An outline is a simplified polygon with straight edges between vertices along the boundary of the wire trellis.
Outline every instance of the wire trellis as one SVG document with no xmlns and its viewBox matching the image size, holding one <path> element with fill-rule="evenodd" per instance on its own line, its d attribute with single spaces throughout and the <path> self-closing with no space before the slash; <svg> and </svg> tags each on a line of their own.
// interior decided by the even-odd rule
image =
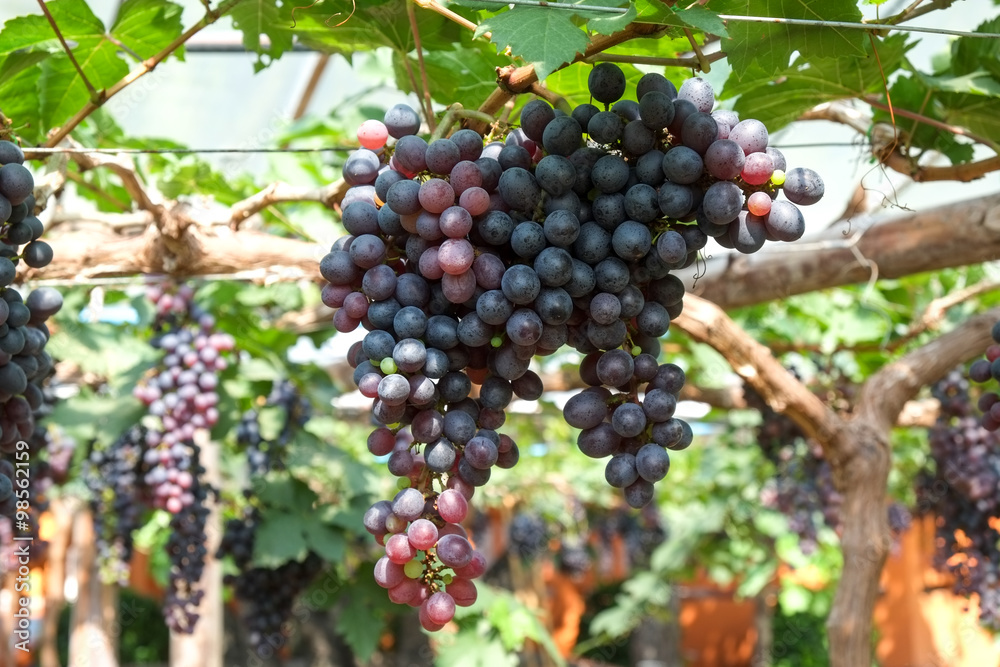
<svg viewBox="0 0 1000 667">
<path fill-rule="evenodd" d="M 723 21 L 771 23 L 815 27 L 824 27 L 878 31 L 882 30 L 939 34 L 978 38 L 1000 38 L 1000 33 L 990 33 L 963 31 L 932 27 L 837 21 L 756 16 L 718 14 Z M 500 6 L 515 5 L 580 12 L 584 11 L 622 15 L 630 10 L 622 7 L 605 7 L 592 5 L 551 2 L 544 0 L 479 0 L 483 2 Z"/>
</svg>

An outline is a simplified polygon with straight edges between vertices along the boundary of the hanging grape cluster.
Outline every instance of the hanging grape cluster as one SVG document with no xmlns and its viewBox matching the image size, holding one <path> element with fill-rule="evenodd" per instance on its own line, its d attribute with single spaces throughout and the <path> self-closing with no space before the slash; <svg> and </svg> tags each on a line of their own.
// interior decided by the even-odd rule
<svg viewBox="0 0 1000 667">
<path fill-rule="evenodd" d="M 83 478 L 90 492 L 90 504 L 96 536 L 97 554 L 103 581 L 123 586 L 128 584 L 133 546 L 133 531 L 142 526 L 149 501 L 142 471 L 147 432 L 144 427 L 137 425 L 129 429 L 107 448 L 92 448 L 85 464 Z"/>
<path fill-rule="evenodd" d="M 286 641 L 285 625 L 290 618 L 295 600 L 309 585 L 321 570 L 324 563 L 318 555 L 310 551 L 302 561 L 289 561 L 277 567 L 253 566 L 255 535 L 261 519 L 252 485 L 245 489 L 243 495 L 249 504 L 242 517 L 227 521 L 217 557 L 231 556 L 238 570 L 238 574 L 226 576 L 225 582 L 232 587 L 241 605 L 241 616 L 247 628 L 249 643 L 261 657 L 268 657 Z M 261 481 L 261 477 L 270 470 L 283 468 L 286 449 L 296 431 L 304 426 L 311 415 L 311 406 L 290 381 L 282 380 L 274 384 L 265 405 L 280 407 L 284 419 L 277 437 L 269 442 L 261 437 L 257 411 L 251 410 L 244 415 L 237 428 L 237 443 L 245 449 L 251 480 Z"/>
<path fill-rule="evenodd" d="M 929 433 L 931 455 L 935 464 L 934 470 L 923 475 L 917 490 L 920 507 L 936 514 L 936 540 L 935 565 L 954 576 L 953 591 L 963 596 L 978 595 L 980 621 L 994 631 L 1000 630 L 1000 503 L 1000 435 L 983 427 L 975 413 L 967 379 L 961 369 L 955 369 L 932 387 L 932 395 L 940 401 L 939 417 Z"/>
<path fill-rule="evenodd" d="M 150 342 L 153 347 L 164 352 L 155 375 L 134 390 L 135 396 L 147 406 L 149 413 L 159 421 L 158 428 L 149 429 L 146 434 L 147 449 L 143 457 L 148 469 L 144 482 L 153 488 L 153 505 L 176 514 L 195 501 L 191 441 L 197 429 L 211 429 L 218 422 L 218 373 L 228 367 L 227 352 L 233 351 L 235 340 L 228 334 L 215 332 L 215 321 L 212 315 L 204 312 L 193 302 L 194 288 L 190 285 L 182 285 L 172 289 L 164 285 L 149 285 L 146 296 L 154 303 L 156 315 L 155 327 L 159 334 Z"/>
<path fill-rule="evenodd" d="M 203 479 L 204 469 L 199 463 L 200 449 L 193 441 L 196 431 L 213 427 L 218 421 L 218 373 L 229 366 L 227 354 L 235 348 L 233 336 L 215 331 L 215 319 L 194 303 L 195 288 L 189 285 L 150 284 L 146 296 L 153 302 L 155 313 L 153 347 L 165 353 L 154 372 L 134 390 L 134 395 L 147 406 L 151 424 L 145 431 L 140 472 L 146 498 L 152 506 L 170 512 L 171 535 L 167 547 L 171 563 L 169 586 L 164 605 L 164 615 L 169 627 L 178 632 L 192 632 L 198 619 L 197 608 L 203 594 L 199 587 L 206 556 L 205 526 L 208 518 L 207 496 L 214 491 Z"/>
<path fill-rule="evenodd" d="M 364 524 L 387 547 L 376 568 L 376 578 L 393 600 L 418 606 L 424 627 L 435 630 L 452 618 L 455 604 L 469 604 L 475 597 L 474 579 L 485 566 L 459 525 L 475 487 L 487 483 L 492 467 L 512 468 L 519 456 L 515 443 L 498 432 L 512 397 L 535 401 L 543 392 L 541 379 L 528 368 L 533 356 L 551 354 L 567 344 L 584 354 L 580 375 L 591 387 L 569 401 L 564 412 L 568 423 L 582 430 L 577 444 L 588 457 L 607 458 L 606 477 L 633 508 L 648 504 L 670 465 L 667 449 L 682 450 L 693 440 L 690 426 L 673 415 L 685 375 L 676 364 L 659 364 L 659 339 L 681 311 L 684 286 L 670 271 L 691 265 L 710 237 L 742 252 L 756 252 L 767 239 L 791 241 L 801 237 L 805 225 L 796 204 L 812 204 L 823 195 L 823 181 L 810 169 L 787 169 L 782 154 L 770 147 L 764 125 L 714 108 L 714 93 L 706 81 L 692 78 L 678 90 L 661 74 L 648 74 L 637 84 L 637 101 L 623 100 L 627 80 L 619 67 L 603 62 L 589 74 L 590 93 L 604 108 L 584 103 L 567 116 L 537 98 L 523 106 L 519 128 L 491 143 L 469 128 L 429 142 L 418 136 L 419 116 L 405 104 L 392 107 L 381 121 L 367 120 L 357 132 L 363 148 L 349 156 L 342 173 L 350 188 L 343 202 L 342 222 L 349 235 L 337 240 L 320 264 L 324 302 L 335 309 L 334 326 L 344 333 L 363 325 L 369 333 L 347 353 L 361 394 L 373 399 L 373 417 L 383 425 L 372 434 L 368 445 L 402 481 L 397 497 L 374 505 Z"/>
<path fill-rule="evenodd" d="M 818 545 L 818 532 L 821 522 L 834 529 L 840 525 L 840 507 L 843 501 L 842 495 L 834 488 L 831 466 L 826 460 L 818 443 L 807 438 L 792 420 L 770 408 L 759 394 L 746 385 L 744 391 L 748 406 L 760 412 L 761 422 L 756 428 L 757 443 L 765 457 L 774 465 L 775 473 L 760 492 L 763 506 L 779 511 L 787 517 L 790 529 L 798 536 L 800 549 L 806 554 L 814 553 Z"/>
<path fill-rule="evenodd" d="M 969 367 L 969 376 L 972 381 L 979 383 L 1000 382 L 1000 338 L 1000 320 L 992 328 L 991 333 L 994 343 L 989 345 L 985 353 L 985 358 L 976 361 Z M 980 420 L 981 425 L 987 430 L 992 432 L 1000 429 L 1000 390 L 995 387 L 992 390 L 982 393 L 977 406 L 983 414 Z"/>
</svg>

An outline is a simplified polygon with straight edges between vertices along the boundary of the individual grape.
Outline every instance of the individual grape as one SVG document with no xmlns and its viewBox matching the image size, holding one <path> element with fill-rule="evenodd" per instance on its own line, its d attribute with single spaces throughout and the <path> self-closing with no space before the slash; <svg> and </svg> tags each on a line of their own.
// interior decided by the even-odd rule
<svg viewBox="0 0 1000 667">
<path fill-rule="evenodd" d="M 592 116 L 589 120 L 587 126 L 587 132 L 591 139 L 596 142 L 602 144 L 613 144 L 621 140 L 624 130 L 625 125 L 619 115 L 610 111 L 602 111 Z"/>
<path fill-rule="evenodd" d="M 644 479 L 640 478 L 624 489 L 624 493 L 627 504 L 631 507 L 637 509 L 649 504 L 653 498 L 654 488 L 652 483 Z"/>
<path fill-rule="evenodd" d="M 629 171 L 627 163 L 619 156 L 613 155 L 607 155 L 596 161 L 591 174 L 591 178 L 594 184 L 601 192 L 610 193 L 616 192 L 626 185 L 629 177 Z"/>
<path fill-rule="evenodd" d="M 535 169 L 535 176 L 540 187 L 549 194 L 555 196 L 561 196 L 571 191 L 576 179 L 576 169 L 570 160 L 560 155 L 547 155 L 538 162 Z"/>
<path fill-rule="evenodd" d="M 696 107 L 698 111 L 707 114 L 711 112 L 715 102 L 715 97 L 713 88 L 708 82 L 698 76 L 684 81 L 677 93 L 677 98 L 691 102 Z"/>
<path fill-rule="evenodd" d="M 750 213 L 757 216 L 767 216 L 772 206 L 772 200 L 766 192 L 753 192 L 747 199 L 747 207 Z"/>
<path fill-rule="evenodd" d="M 593 97 L 600 102 L 607 104 L 613 103 L 621 98 L 625 91 L 626 85 L 626 79 L 623 71 L 617 65 L 607 62 L 601 62 L 594 66 L 588 76 L 588 89 Z"/>
<path fill-rule="evenodd" d="M 473 130 L 467 129 L 461 129 L 452 134 L 450 138 L 459 148 L 462 161 L 477 161 L 482 154 L 483 150 L 483 140 L 481 136 Z"/>
<path fill-rule="evenodd" d="M 652 241 L 649 229 L 645 225 L 629 220 L 621 224 L 614 232 L 612 236 L 612 246 L 616 255 L 626 261 L 633 261 L 643 258 L 650 249 Z M 655 190 L 648 186 L 644 186 L 649 188 L 655 196 Z M 600 284 L 600 276 L 597 280 Z M 626 283 L 629 278 L 625 277 Z"/>
<path fill-rule="evenodd" d="M 613 456 L 608 462 L 605 471 L 605 478 L 608 484 L 615 488 L 624 488 L 632 484 L 638 479 L 639 475 L 636 468 L 636 458 L 631 454 L 625 453 Z"/>
<path fill-rule="evenodd" d="M 571 426 L 585 430 L 594 428 L 604 421 L 608 413 L 608 408 L 604 398 L 598 393 L 583 391 L 571 397 L 564 407 L 563 412 L 566 422 Z"/>
<path fill-rule="evenodd" d="M 345 162 L 342 171 L 343 179 L 350 185 L 357 185 L 374 183 L 378 175 L 380 164 L 378 156 L 373 151 L 362 149 L 352 153 Z"/>
<path fill-rule="evenodd" d="M 673 83 L 668 79 L 659 73 L 647 73 L 637 82 L 636 91 L 636 98 L 641 102 L 649 92 L 655 91 L 666 95 L 669 99 L 674 100 L 677 96 L 677 90 Z"/>
<path fill-rule="evenodd" d="M 506 324 L 506 331 L 509 338 L 514 344 L 525 346 L 533 345 L 540 339 L 543 326 L 542 320 L 534 310 L 523 308 L 519 308 L 512 313 Z"/>
<path fill-rule="evenodd" d="M 10 141 L 4 140 L 0 142 L 0 164 L 7 164 L 12 163 L 23 164 L 24 160 L 24 154 L 21 148 L 16 144 Z"/>
<path fill-rule="evenodd" d="M 617 434 L 625 438 L 637 436 L 645 429 L 647 422 L 645 414 L 640 406 L 634 403 L 623 403 L 616 408 L 612 414 L 612 426 Z"/>
<path fill-rule="evenodd" d="M 532 174 L 526 170 L 519 167 L 514 167 L 504 171 L 499 180 L 498 190 L 505 203 L 513 209 L 523 211 L 534 211 L 541 199 L 541 190 Z"/>
<path fill-rule="evenodd" d="M 415 135 L 419 129 L 420 123 L 419 117 L 415 111 L 407 105 L 403 104 L 398 104 L 388 109 L 384 117 L 383 122 L 389 135 L 397 139 L 401 138 L 408 135 Z"/>
<path fill-rule="evenodd" d="M 589 121 L 600 111 L 597 107 L 588 103 L 587 103 L 576 106 L 570 115 L 580 124 L 581 128 L 588 128 Z"/>
<path fill-rule="evenodd" d="M 616 387 L 623 385 L 633 377 L 634 363 L 631 355 L 623 350 L 611 350 L 603 355 L 597 363 L 597 375 L 603 384 Z"/>
<path fill-rule="evenodd" d="M 527 137 L 536 142 L 540 143 L 546 126 L 555 118 L 555 112 L 549 104 L 544 100 L 537 98 L 528 102 L 522 109 L 520 118 L 521 122 L 521 128 Z"/>
<path fill-rule="evenodd" d="M 825 191 L 825 187 L 820 175 L 811 169 L 795 168 L 786 172 L 783 187 L 784 194 L 791 202 L 801 205 L 810 205 L 816 203 L 822 198 Z"/>
<path fill-rule="evenodd" d="M 734 183 L 730 181 L 717 181 L 706 190 L 702 204 L 702 209 L 707 220 L 716 224 L 723 224 L 728 223 L 736 218 L 744 204 L 744 196 L 742 190 Z"/>
<path fill-rule="evenodd" d="M 774 170 L 773 162 L 770 156 L 765 153 L 759 152 L 747 154 L 745 163 L 740 175 L 745 182 L 751 185 L 762 185 L 770 180 Z"/>
<path fill-rule="evenodd" d="M 426 151 L 425 159 L 428 170 L 434 173 L 444 175 L 450 174 L 455 166 L 461 161 L 461 153 L 457 145 L 449 139 L 445 138 L 440 138 L 430 143 Z"/>
<path fill-rule="evenodd" d="M 525 147 L 515 144 L 507 144 L 499 153 L 497 160 L 503 169 L 507 170 L 513 167 L 518 167 L 526 170 L 530 170 L 532 163 L 532 154 Z"/>
<path fill-rule="evenodd" d="M 32 193 L 34 186 L 34 182 L 30 171 L 18 162 L 9 162 L 0 167 L 0 195 L 4 196 L 13 207 L 20 204 L 26 200 Z"/>
<path fill-rule="evenodd" d="M 785 172 L 787 168 L 787 163 L 785 157 L 781 151 L 775 148 L 768 146 L 765 151 L 772 159 L 772 162 L 775 170 L 779 170 Z"/>
<path fill-rule="evenodd" d="M 767 233 L 777 240 L 789 242 L 797 240 L 805 233 L 805 223 L 802 214 L 794 204 L 780 200 L 772 202 L 770 210 L 764 221 Z"/>
<path fill-rule="evenodd" d="M 538 295 L 541 288 L 541 284 L 538 276 L 532 268 L 524 265 L 513 265 L 504 274 L 501 282 L 503 295 L 512 303 L 520 305 L 530 304 Z M 485 317 L 484 321 L 490 322 Z"/>
<path fill-rule="evenodd" d="M 558 116 L 547 124 L 544 131 L 542 143 L 547 153 L 554 155 L 568 156 L 581 146 L 583 132 L 578 122 L 569 116 Z"/>
<path fill-rule="evenodd" d="M 695 200 L 692 189 L 688 186 L 666 181 L 660 187 L 658 191 L 658 204 L 663 215 L 675 219 L 684 217 L 692 208 Z"/>
<path fill-rule="evenodd" d="M 661 259 L 668 264 L 674 264 L 683 261 L 687 255 L 687 247 L 683 237 L 678 232 L 671 230 L 667 230 L 661 234 L 657 240 L 657 252 Z"/>
<path fill-rule="evenodd" d="M 389 135 L 385 123 L 372 119 L 363 122 L 359 127 L 357 131 L 357 137 L 360 143 L 363 147 L 372 151 L 377 151 L 384 146 Z"/>
<path fill-rule="evenodd" d="M 415 135 L 408 135 L 399 139 L 396 144 L 393 158 L 407 171 L 414 174 L 423 171 L 427 169 L 426 158 L 426 153 L 428 146 L 427 142 L 423 139 Z"/>
<path fill-rule="evenodd" d="M 49 264 L 53 258 L 53 251 L 50 245 L 42 241 L 34 241 L 26 245 L 22 253 L 22 258 L 27 266 L 38 269 L 43 268 Z"/>
<path fill-rule="evenodd" d="M 599 293 L 593 297 L 590 303 L 590 314 L 593 319 L 601 324 L 609 324 L 618 319 L 621 314 L 621 303 L 616 295 L 607 293 Z M 615 386 L 622 383 L 605 383 Z"/>
<path fill-rule="evenodd" d="M 651 443 L 641 446 L 635 458 L 635 466 L 639 476 L 643 479 L 649 482 L 655 482 L 664 478 L 669 470 L 670 461 L 666 450 L 658 444 Z"/>
<path fill-rule="evenodd" d="M 663 164 L 663 170 L 666 178 L 674 183 L 685 185 L 695 183 L 701 176 L 704 166 L 701 156 L 694 150 L 686 146 L 677 146 L 672 148 L 664 155 Z"/>
<path fill-rule="evenodd" d="M 530 260 L 537 256 L 545 247 L 546 241 L 542 226 L 535 222 L 531 221 L 525 221 L 516 226 L 510 240 L 511 248 L 515 254 L 524 259 Z"/>
<path fill-rule="evenodd" d="M 684 121 L 681 127 L 681 140 L 683 145 L 695 150 L 699 155 L 704 155 L 708 149 L 716 140 L 718 136 L 718 125 L 712 116 L 707 113 L 697 112 L 688 116 Z"/>
<path fill-rule="evenodd" d="M 648 224 L 660 217 L 660 210 L 657 190 L 653 187 L 644 183 L 637 183 L 628 189 L 625 195 L 624 202 L 625 211 L 632 220 L 641 223 Z M 635 258 L 640 259 L 641 255 Z"/>
<path fill-rule="evenodd" d="M 548 243 L 565 248 L 571 246 L 579 235 L 580 229 L 579 219 L 571 212 L 563 210 L 558 210 L 544 217 L 543 232 Z"/>
<path fill-rule="evenodd" d="M 767 147 L 768 137 L 767 129 L 760 121 L 753 119 L 747 119 L 740 122 L 731 129 L 728 139 L 737 143 L 748 157 L 751 154 L 765 151 Z"/>
<path fill-rule="evenodd" d="M 611 424 L 605 422 L 599 424 L 594 427 L 582 430 L 578 437 L 577 444 L 582 453 L 592 458 L 603 458 L 616 452 L 621 441 L 621 436 L 613 429 Z"/>
<path fill-rule="evenodd" d="M 626 124 L 622 134 L 621 146 L 624 153 L 631 156 L 640 156 L 652 150 L 655 146 L 656 138 L 652 130 L 648 127 L 640 120 L 633 120 Z"/>
<path fill-rule="evenodd" d="M 438 261 L 442 270 L 447 274 L 456 275 L 461 275 L 467 272 L 472 266 L 474 259 L 474 248 L 465 238 L 450 238 L 442 242 L 438 250 Z"/>
<path fill-rule="evenodd" d="M 704 157 L 704 165 L 711 175 L 721 180 L 729 180 L 739 176 L 743 169 L 746 157 L 740 145 L 730 139 L 722 139 L 713 142 L 708 148 Z"/>
<path fill-rule="evenodd" d="M 659 90 L 648 90 L 639 100 L 639 104 L 642 123 L 652 130 L 663 130 L 673 121 L 675 110 L 672 97 L 667 93 Z"/>
</svg>

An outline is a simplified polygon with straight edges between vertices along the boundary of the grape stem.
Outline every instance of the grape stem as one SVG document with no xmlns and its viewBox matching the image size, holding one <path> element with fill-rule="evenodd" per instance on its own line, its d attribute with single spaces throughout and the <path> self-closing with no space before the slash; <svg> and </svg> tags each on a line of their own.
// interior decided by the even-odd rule
<svg viewBox="0 0 1000 667">
<path fill-rule="evenodd" d="M 98 101 L 102 99 L 104 93 L 96 90 L 82 69 L 59 28 L 54 18 L 44 0 L 37 0 L 42 11 L 71 62 L 81 78 L 85 86 L 90 93 L 92 101 Z"/>
<path fill-rule="evenodd" d="M 421 77 L 421 88 L 427 123 L 432 134 L 436 128 L 428 78 L 420 38 L 418 24 L 416 19 L 413 0 L 407 0 L 406 6 L 407 10 L 407 14 L 411 29 Z M 404 64 L 407 59 L 407 54 L 403 54 Z M 418 92 L 415 87 L 414 92 Z"/>
</svg>

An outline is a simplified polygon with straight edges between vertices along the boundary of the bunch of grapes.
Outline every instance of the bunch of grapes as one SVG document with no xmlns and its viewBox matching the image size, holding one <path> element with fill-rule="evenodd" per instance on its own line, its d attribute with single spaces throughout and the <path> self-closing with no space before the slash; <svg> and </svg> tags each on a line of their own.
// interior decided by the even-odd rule
<svg viewBox="0 0 1000 667">
<path fill-rule="evenodd" d="M 1000 338 L 1000 320 L 993 327 L 991 333 L 994 343 L 989 346 L 985 353 L 985 359 L 980 359 L 974 362 L 969 369 L 969 376 L 972 381 L 979 383 L 985 383 L 991 381 L 1000 382 Z M 979 409 L 983 412 L 980 422 L 985 429 L 992 432 L 1000 429 L 1000 396 L 995 389 L 981 394 L 978 404 Z"/>
<path fill-rule="evenodd" d="M 1000 435 L 983 427 L 975 415 L 968 382 L 961 370 L 954 370 L 932 388 L 932 393 L 942 403 L 938 418 L 929 435 L 931 454 L 935 464 L 933 475 L 928 473 L 918 491 L 921 507 L 936 513 L 936 567 L 954 575 L 954 591 L 961 595 L 978 594 L 980 601 L 980 621 L 994 631 L 1000 630 L 1000 525 L 997 518 L 1000 514 Z"/>
<path fill-rule="evenodd" d="M 744 387 L 748 406 L 760 412 L 761 422 L 756 431 L 757 442 L 763 454 L 775 466 L 775 474 L 765 485 L 761 493 L 763 506 L 779 511 L 787 517 L 790 529 L 799 537 L 800 550 L 807 554 L 813 553 L 818 545 L 819 514 L 826 525 L 836 529 L 840 523 L 840 508 L 844 499 L 833 484 L 832 469 L 818 444 L 808 439 L 791 419 L 774 411 L 752 388 Z"/>
<path fill-rule="evenodd" d="M 260 521 L 260 512 L 251 486 L 242 494 L 250 504 L 242 517 L 228 520 L 217 557 L 231 556 L 240 573 L 226 576 L 226 583 L 233 586 L 234 592 L 243 607 L 243 618 L 249 632 L 249 642 L 262 658 L 284 642 L 284 626 L 290 617 L 295 599 L 312 581 L 322 568 L 323 560 L 311 551 L 303 561 L 289 561 L 276 568 L 256 567 L 252 565 L 256 531 Z M 285 449 L 297 430 L 304 426 L 311 414 L 311 406 L 290 381 L 282 380 L 274 384 L 265 405 L 281 407 L 284 418 L 281 430 L 274 441 L 268 442 L 261 437 L 257 413 L 251 410 L 245 414 L 237 428 L 237 441 L 246 451 L 251 479 L 258 479 L 270 470 L 282 468 Z"/>
<path fill-rule="evenodd" d="M 200 448 L 192 442 L 188 442 L 190 453 L 187 472 L 191 474 L 191 484 L 184 492 L 191 494 L 191 500 L 178 511 L 172 514 L 170 524 L 171 534 L 165 547 L 171 562 L 168 590 L 164 600 L 163 611 L 167 625 L 175 632 L 192 633 L 199 616 L 197 610 L 204 593 L 200 586 L 207 553 L 206 542 L 206 527 L 209 511 L 206 504 L 208 493 L 214 491 L 202 481 L 204 471 L 199 462 Z"/>
<path fill-rule="evenodd" d="M 132 532 L 141 526 L 149 499 L 141 468 L 146 444 L 146 429 L 137 424 L 125 432 L 106 449 L 92 448 L 84 468 L 84 480 L 91 494 L 90 502 L 97 538 L 97 547 L 102 577 L 106 583 L 128 584 L 133 544 Z"/>
<path fill-rule="evenodd" d="M 610 459 L 605 475 L 634 508 L 647 504 L 670 466 L 667 449 L 680 450 L 692 443 L 691 427 L 673 415 L 685 374 L 674 364 L 659 364 L 659 341 L 682 308 L 683 283 L 669 272 L 692 264 L 710 236 L 745 253 L 759 249 L 766 239 L 792 241 L 804 232 L 803 218 L 795 205 L 815 203 L 823 194 L 822 180 L 812 170 L 794 169 L 785 174 L 785 157 L 767 145 L 767 130 L 757 120 L 740 121 L 732 111 L 715 111 L 713 89 L 703 79 L 690 79 L 678 92 L 662 74 L 648 74 L 638 83 L 637 101 L 621 100 L 627 85 L 620 67 L 604 62 L 590 72 L 589 90 L 604 109 L 585 103 L 566 116 L 538 98 L 523 106 L 520 127 L 492 143 L 468 128 L 429 143 L 417 135 L 420 119 L 406 104 L 390 108 L 382 121 L 366 120 L 357 133 L 363 148 L 349 156 L 342 174 L 351 187 L 343 201 L 342 222 L 349 235 L 337 240 L 320 264 L 324 303 L 337 310 L 333 325 L 344 333 L 363 325 L 369 333 L 347 353 L 361 394 L 373 399 L 373 417 L 382 425 L 369 438 L 369 447 L 403 483 L 397 497 L 374 505 L 364 523 L 388 549 L 375 574 L 394 600 L 420 606 L 424 627 L 437 629 L 451 618 L 455 604 L 471 603 L 480 560 L 458 525 L 475 488 L 488 482 L 493 465 L 510 469 L 519 458 L 515 443 L 498 432 L 512 397 L 535 401 L 544 391 L 539 377 L 528 368 L 533 356 L 551 354 L 567 344 L 586 355 L 580 374 L 591 387 L 566 404 L 566 420 L 582 430 L 577 444 L 588 456 Z"/>
<path fill-rule="evenodd" d="M 218 421 L 218 372 L 228 367 L 226 354 L 234 349 L 234 338 L 228 334 L 215 332 L 215 318 L 193 303 L 194 288 L 187 284 L 173 289 L 160 285 L 151 285 L 146 292 L 156 310 L 156 327 L 160 333 L 151 341 L 153 347 L 165 351 L 155 375 L 134 390 L 134 395 L 148 407 L 149 414 L 159 419 L 160 427 L 146 432 L 147 449 L 144 458 L 147 469 L 144 482 L 153 489 L 153 505 L 176 514 L 195 501 L 191 441 L 197 429 L 211 429 Z"/>
</svg>

